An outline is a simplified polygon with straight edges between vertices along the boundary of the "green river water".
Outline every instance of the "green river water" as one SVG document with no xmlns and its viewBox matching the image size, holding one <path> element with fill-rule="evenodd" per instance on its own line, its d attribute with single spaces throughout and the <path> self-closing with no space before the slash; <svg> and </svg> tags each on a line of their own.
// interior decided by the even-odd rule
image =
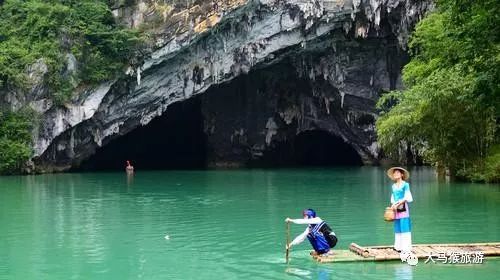
<svg viewBox="0 0 500 280">
<path fill-rule="evenodd" d="M 382 216 L 390 197 L 390 183 L 383 169 L 375 167 L 356 168 L 189 171 L 138 171 L 132 179 L 121 173 L 98 173 L 62 174 L 18 177 L 0 177 L 0 279 L 478 279 L 500 279 L 500 259 L 486 259 L 483 264 L 463 265 L 420 263 L 415 267 L 399 262 L 317 264 L 308 255 L 311 246 L 306 242 L 292 249 L 290 265 L 284 264 L 285 228 L 284 220 L 287 216 L 299 218 L 302 209 L 312 207 L 329 223 L 340 240 L 336 248 L 347 249 L 351 241 L 363 245 L 384 245 L 393 243 L 392 224 L 383 221 Z M 412 169 L 410 182 L 414 200 L 411 206 L 414 243 L 443 243 L 500 241 L 500 185 L 452 183 L 438 183 L 430 168 Z M 304 225 L 292 225 L 292 238 L 304 230 Z"/>
</svg>

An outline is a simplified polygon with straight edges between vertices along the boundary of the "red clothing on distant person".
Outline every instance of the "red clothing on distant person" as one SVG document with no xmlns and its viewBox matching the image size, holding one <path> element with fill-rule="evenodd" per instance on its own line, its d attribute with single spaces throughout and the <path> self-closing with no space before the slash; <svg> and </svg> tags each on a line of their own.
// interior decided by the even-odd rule
<svg viewBox="0 0 500 280">
<path fill-rule="evenodd" d="M 126 163 L 127 163 L 126 170 L 128 172 L 132 172 L 134 171 L 134 167 L 129 163 L 131 162 L 127 160 Z"/>
</svg>

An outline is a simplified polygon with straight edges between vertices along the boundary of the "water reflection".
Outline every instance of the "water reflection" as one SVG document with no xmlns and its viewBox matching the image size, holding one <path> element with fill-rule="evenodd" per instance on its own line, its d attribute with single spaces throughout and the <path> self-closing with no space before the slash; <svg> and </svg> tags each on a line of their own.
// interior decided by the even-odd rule
<svg viewBox="0 0 500 280">
<path fill-rule="evenodd" d="M 412 280 L 413 278 L 413 269 L 415 268 L 405 263 L 402 263 L 402 264 L 394 266 L 394 279 L 403 280 Z"/>
<path fill-rule="evenodd" d="M 308 270 L 292 267 L 287 267 L 287 269 L 285 271 L 287 274 L 295 276 L 301 279 L 312 279 L 311 274 L 312 273 Z"/>
<path fill-rule="evenodd" d="M 331 279 L 331 271 L 328 269 L 324 268 L 320 268 L 319 270 L 318 268 L 318 275 L 317 279 L 320 280 L 327 280 Z"/>
<path fill-rule="evenodd" d="M 302 268 L 292 267 L 288 267 L 285 269 L 285 273 L 296 277 L 300 279 L 311 279 L 324 280 L 328 280 L 332 279 L 333 275 L 332 274 L 332 270 L 327 266 L 320 266 L 314 270 L 314 274 L 312 271 Z"/>
<path fill-rule="evenodd" d="M 133 185 L 134 179 L 134 173 L 126 172 L 127 180 L 127 187 L 131 187 Z"/>
</svg>

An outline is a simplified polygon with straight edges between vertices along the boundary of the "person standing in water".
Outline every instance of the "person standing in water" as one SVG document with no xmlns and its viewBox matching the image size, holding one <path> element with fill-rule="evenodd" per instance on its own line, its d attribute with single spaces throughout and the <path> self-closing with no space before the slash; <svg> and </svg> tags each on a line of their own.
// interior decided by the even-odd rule
<svg viewBox="0 0 500 280">
<path fill-rule="evenodd" d="M 394 181 L 394 183 L 391 188 L 392 191 L 390 200 L 391 202 L 391 208 L 395 211 L 394 228 L 395 237 L 394 246 L 394 250 L 401 252 L 411 252 L 412 247 L 411 228 L 411 222 L 409 214 L 409 203 L 414 201 L 410 189 L 410 184 L 405 180 L 408 180 L 410 175 L 408 171 L 401 167 L 393 167 L 386 171 L 389 178 Z"/>
<path fill-rule="evenodd" d="M 303 211 L 303 219 L 294 219 L 286 218 L 284 222 L 291 222 L 295 224 L 306 224 L 308 225 L 303 233 L 296 237 L 291 243 L 287 245 L 287 249 L 289 249 L 293 246 L 297 245 L 301 243 L 307 238 L 310 242 L 316 254 L 320 255 L 329 253 L 330 249 L 332 249 L 336 244 L 338 240 L 335 234 L 331 229 L 321 218 L 316 216 L 316 212 L 312 209 L 307 209 Z"/>
<path fill-rule="evenodd" d="M 132 174 L 134 171 L 134 167 L 131 165 L 129 160 L 127 160 L 126 163 L 127 164 L 126 169 L 127 174 Z"/>
</svg>

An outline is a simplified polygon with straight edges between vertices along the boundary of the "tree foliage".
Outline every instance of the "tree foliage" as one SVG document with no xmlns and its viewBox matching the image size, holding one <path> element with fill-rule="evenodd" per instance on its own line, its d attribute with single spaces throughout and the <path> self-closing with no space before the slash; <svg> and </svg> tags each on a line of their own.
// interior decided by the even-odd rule
<svg viewBox="0 0 500 280">
<path fill-rule="evenodd" d="M 399 151 L 402 143 L 411 143 L 424 152 L 424 158 L 429 162 L 448 168 L 453 175 L 472 180 L 491 181 L 500 181 L 500 173 L 487 172 L 488 168 L 498 169 L 499 149 L 493 147 L 499 143 L 498 129 L 500 106 L 499 80 L 500 58 L 500 7 L 496 1 L 490 0 L 482 1 L 438 0 L 436 11 L 429 15 L 418 24 L 409 44 L 412 57 L 410 62 L 404 67 L 403 78 L 406 88 L 403 92 L 392 92 L 384 96 L 377 102 L 382 114 L 377 123 L 377 132 L 379 141 L 383 148 L 393 154 Z"/>
<path fill-rule="evenodd" d="M 33 119 L 33 114 L 25 110 L 23 110 L 16 113 L 12 112 L 0 112 L 0 174 L 11 174 L 19 172 L 24 163 L 32 156 L 32 141 L 31 134 Z"/>
<path fill-rule="evenodd" d="M 95 83 L 112 77 L 122 70 L 124 65 L 130 58 L 139 40 L 136 32 L 122 27 L 117 24 L 108 6 L 107 1 L 89 0 L 6 0 L 0 8 L 0 86 L 6 87 L 27 88 L 27 67 L 39 59 L 43 59 L 44 63 L 48 66 L 49 73 L 47 78 L 54 98 L 59 101 L 64 101 L 72 90 L 80 83 Z M 78 63 L 78 71 L 72 77 L 68 77 L 66 71 L 68 54 L 75 56 Z"/>
<path fill-rule="evenodd" d="M 48 71 L 43 77 L 43 83 L 48 84 L 52 99 L 59 103 L 67 101 L 76 86 L 83 84 L 92 84 L 112 78 L 122 72 L 125 65 L 131 58 L 140 40 L 136 31 L 117 25 L 106 0 L 4 0 L 0 5 L 0 92 L 12 90 L 26 92 L 32 85 L 28 69 L 38 61 L 44 62 Z M 6 111 L 0 114 L 0 173 L 8 174 L 19 172 L 23 165 L 32 155 L 31 131 L 33 126 L 33 116 L 22 110 L 18 112 Z M 75 58 L 76 67 L 69 71 L 70 56 Z"/>
</svg>

